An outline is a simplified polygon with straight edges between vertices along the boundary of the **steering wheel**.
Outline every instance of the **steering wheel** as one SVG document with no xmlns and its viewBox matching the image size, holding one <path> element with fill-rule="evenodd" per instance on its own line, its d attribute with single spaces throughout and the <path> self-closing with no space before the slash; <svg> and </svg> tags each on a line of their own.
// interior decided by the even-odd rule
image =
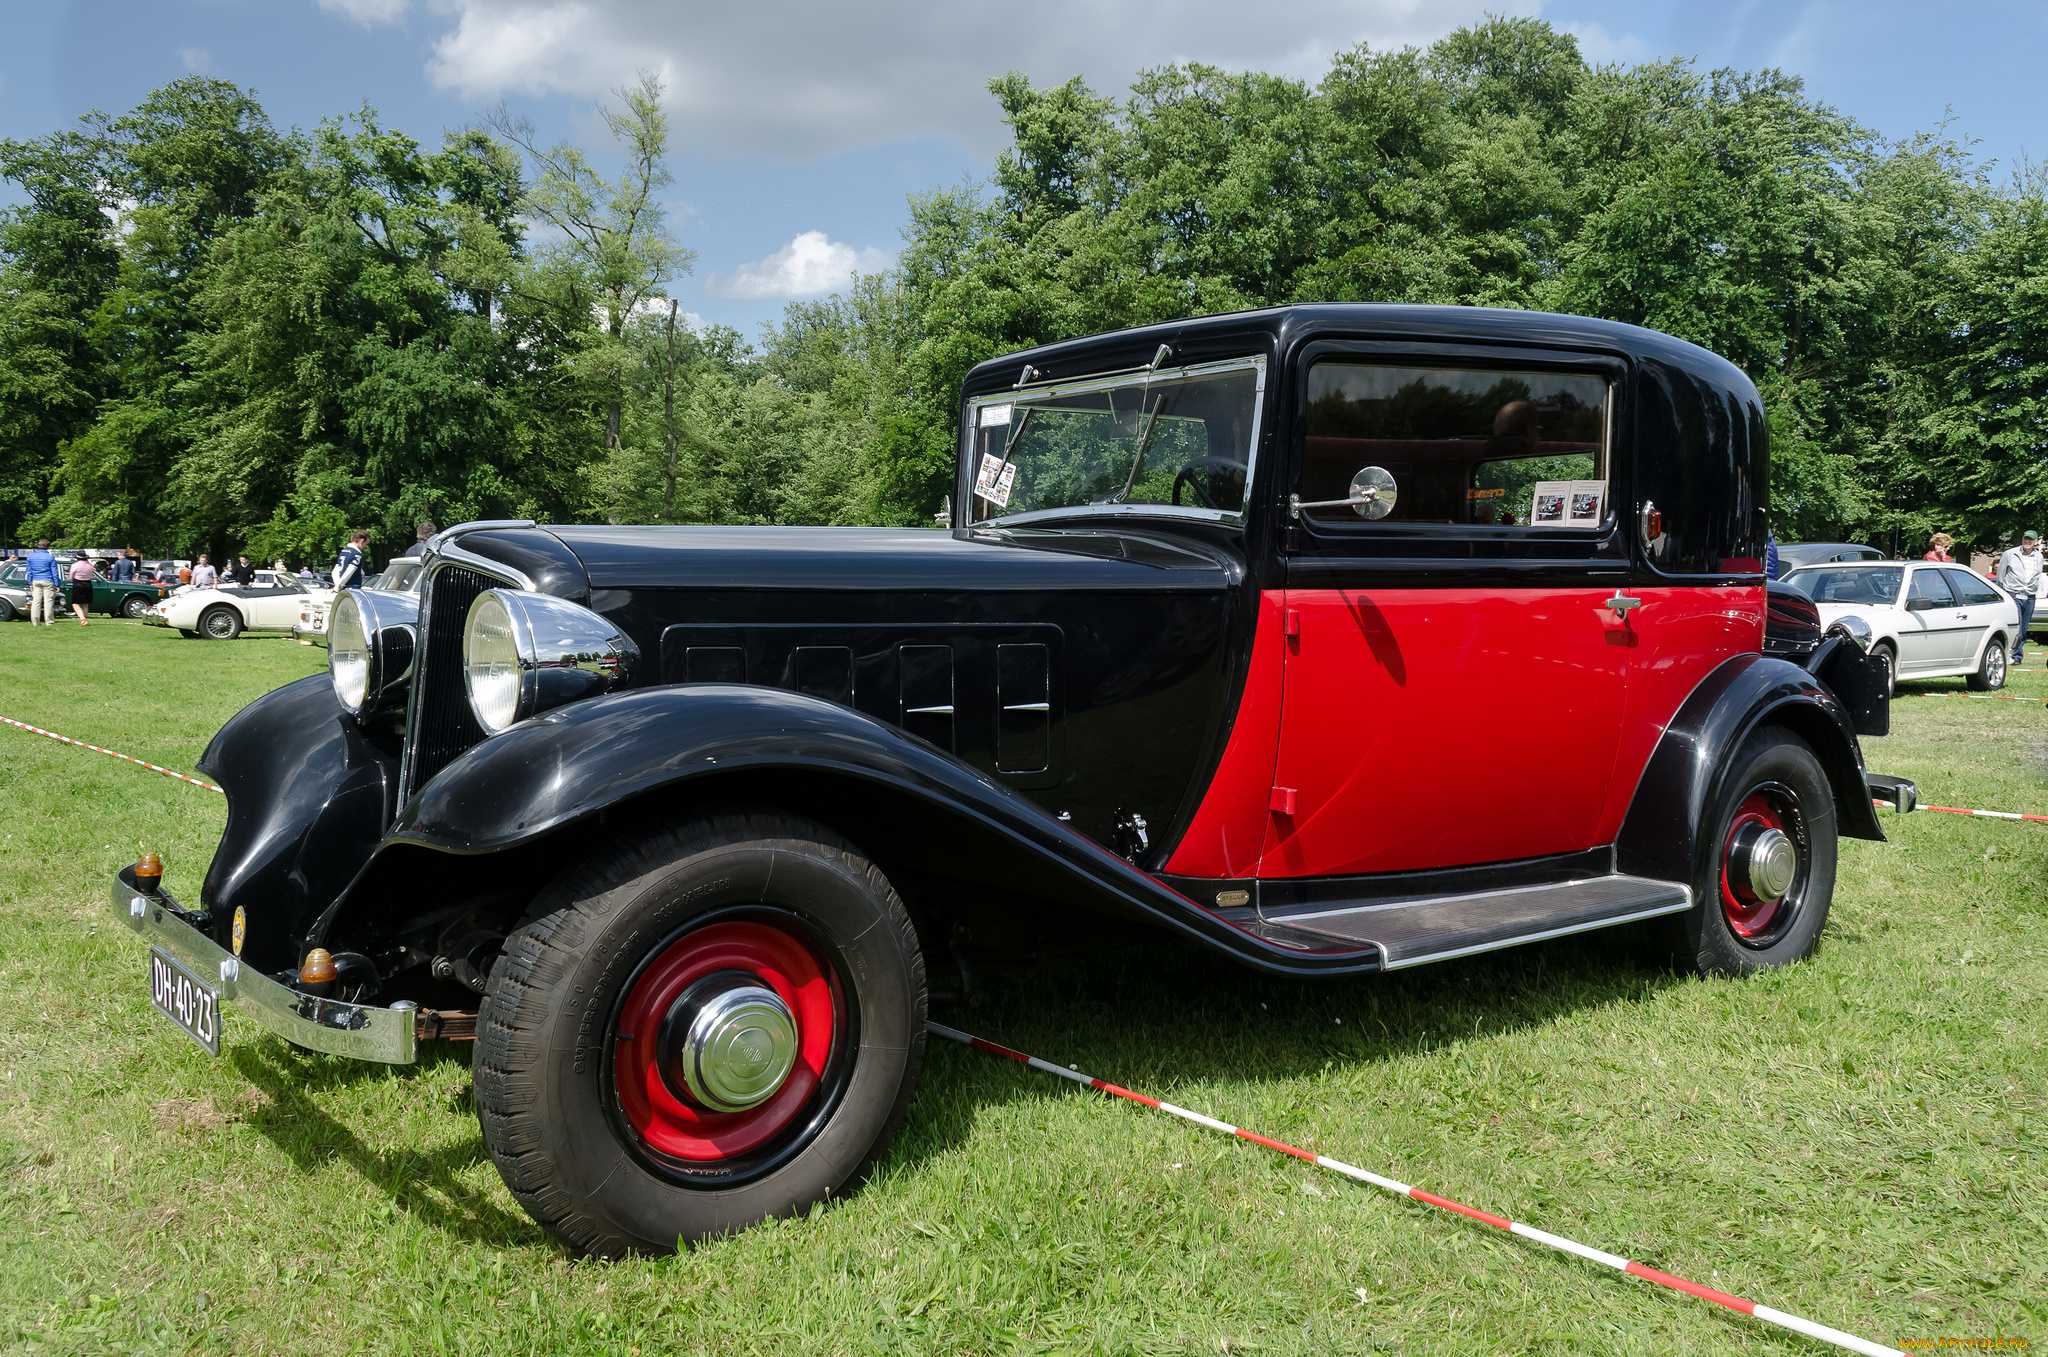
<svg viewBox="0 0 2048 1357">
<path fill-rule="evenodd" d="M 1200 500 L 1202 507 L 1220 511 L 1222 507 L 1214 501 L 1201 484 L 1191 473 L 1199 471 L 1235 471 L 1242 474 L 1249 470 L 1246 463 L 1230 458 L 1214 456 L 1203 456 L 1190 459 L 1177 473 L 1172 486 L 1171 501 L 1176 506 L 1180 505 L 1183 484 Z"/>
</svg>

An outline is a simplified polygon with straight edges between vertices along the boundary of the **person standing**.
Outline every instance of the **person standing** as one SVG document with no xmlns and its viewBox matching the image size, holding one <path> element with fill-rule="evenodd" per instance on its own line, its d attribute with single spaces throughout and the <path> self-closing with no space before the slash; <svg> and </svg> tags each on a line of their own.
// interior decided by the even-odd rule
<svg viewBox="0 0 2048 1357">
<path fill-rule="evenodd" d="M 87 617 L 93 597 L 94 582 L 97 575 L 90 558 L 84 551 L 79 551 L 69 569 L 71 607 L 81 627 L 88 626 Z"/>
<path fill-rule="evenodd" d="M 363 579 L 363 565 L 367 549 L 368 535 L 366 531 L 358 530 L 352 534 L 350 541 L 338 555 L 332 571 L 332 583 L 337 592 L 348 589 L 359 587 Z"/>
<path fill-rule="evenodd" d="M 191 584 L 198 589 L 211 589 L 216 587 L 218 578 L 217 570 L 210 564 L 208 555 L 201 553 L 191 572 Z"/>
<path fill-rule="evenodd" d="M 2019 624 L 2011 660 L 2016 666 L 2022 662 L 2025 642 L 2031 623 L 2042 574 L 2042 561 L 2039 553 L 2040 533 L 2030 529 L 2023 533 L 2018 545 L 2005 551 L 2000 558 L 1997 573 L 1997 583 L 2013 598 L 2019 609 Z"/>
<path fill-rule="evenodd" d="M 1774 531 L 1767 527 L 1767 536 L 1765 566 L 1765 572 L 1768 580 L 1779 580 L 1781 576 L 1779 553 Z"/>
<path fill-rule="evenodd" d="M 418 555 L 422 554 L 421 549 L 425 544 L 438 530 L 433 521 L 429 519 L 423 519 L 416 526 L 416 544 L 414 554 Z"/>
<path fill-rule="evenodd" d="M 1954 559 L 1948 550 L 1953 544 L 1953 537 L 1944 533 L 1935 533 L 1930 540 L 1930 550 L 1924 554 L 1923 559 L 1930 562 L 1953 563 Z"/>
<path fill-rule="evenodd" d="M 192 573 L 190 565 L 179 564 L 176 571 L 177 580 L 180 585 L 189 585 L 192 581 Z"/>
<path fill-rule="evenodd" d="M 253 582 L 255 569 L 248 556 L 244 554 L 239 556 L 237 562 L 229 571 L 234 583 L 237 587 L 247 587 Z"/>
<path fill-rule="evenodd" d="M 32 625 L 54 625 L 57 603 L 58 577 L 54 554 L 50 551 L 47 538 L 39 538 L 26 557 L 27 571 L 30 593 L 30 617 Z"/>
<path fill-rule="evenodd" d="M 117 582 L 133 582 L 136 578 L 137 563 L 132 548 L 124 548 L 116 556 L 110 567 L 109 578 Z"/>
</svg>

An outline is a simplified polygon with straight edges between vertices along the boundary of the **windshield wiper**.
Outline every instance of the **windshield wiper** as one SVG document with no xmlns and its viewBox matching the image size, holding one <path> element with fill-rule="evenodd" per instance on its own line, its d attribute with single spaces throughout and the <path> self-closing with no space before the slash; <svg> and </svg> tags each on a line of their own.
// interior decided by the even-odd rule
<svg viewBox="0 0 2048 1357">
<path fill-rule="evenodd" d="M 1106 502 L 1120 504 L 1126 502 L 1133 488 L 1154 431 L 1166 393 L 1162 392 L 1161 397 L 1154 404 L 1143 430 L 1125 486 Z"/>
</svg>

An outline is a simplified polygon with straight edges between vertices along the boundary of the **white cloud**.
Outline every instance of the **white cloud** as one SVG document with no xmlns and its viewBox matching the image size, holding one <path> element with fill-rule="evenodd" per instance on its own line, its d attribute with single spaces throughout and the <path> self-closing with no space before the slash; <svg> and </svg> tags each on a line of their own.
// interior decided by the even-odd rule
<svg viewBox="0 0 2048 1357">
<path fill-rule="evenodd" d="M 177 50 L 176 54 L 187 70 L 194 73 L 209 73 L 214 65 L 212 55 L 207 49 L 196 47 L 184 47 Z"/>
<path fill-rule="evenodd" d="M 849 285 L 855 273 L 875 273 L 887 268 L 893 256 L 873 247 L 857 251 L 848 244 L 830 241 L 823 231 L 802 232 L 787 245 L 760 260 L 739 265 L 729 274 L 714 271 L 705 281 L 705 290 L 713 297 L 729 300 L 750 300 L 798 298 L 840 290 Z"/>
<path fill-rule="evenodd" d="M 1542 0 L 1128 0 L 1045 0 L 1029 10 L 968 0 L 898 0 L 888 8 L 829 0 L 758 0 L 749 4 L 676 3 L 672 0 L 435 0 L 436 10 L 454 15 L 453 25 L 437 39 L 426 71 L 435 85 L 483 102 L 508 93 L 601 96 L 645 67 L 666 73 L 679 147 L 818 156 L 884 140 L 939 133 L 986 154 L 1007 140 L 985 82 L 1015 68 L 1043 86 L 1080 73 L 1102 94 L 1121 95 L 1139 70 L 1183 59 L 1318 79 L 1332 54 L 1368 40 L 1377 48 L 1426 43 L 1491 11 L 1533 14 Z"/>
<path fill-rule="evenodd" d="M 319 8 L 326 12 L 344 17 L 366 28 L 395 22 L 401 18 L 408 7 L 409 0 L 317 0 Z"/>
<path fill-rule="evenodd" d="M 1611 35 L 1600 23 L 1589 22 L 1569 25 L 1568 30 L 1576 39 L 1582 55 L 1590 64 L 1635 63 L 1644 60 L 1648 53 L 1647 45 L 1634 34 Z"/>
</svg>

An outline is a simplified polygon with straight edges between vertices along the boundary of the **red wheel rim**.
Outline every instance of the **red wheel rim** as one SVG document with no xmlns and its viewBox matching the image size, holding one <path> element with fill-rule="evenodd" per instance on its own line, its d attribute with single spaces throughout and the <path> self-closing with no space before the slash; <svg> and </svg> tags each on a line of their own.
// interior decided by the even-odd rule
<svg viewBox="0 0 2048 1357">
<path fill-rule="evenodd" d="M 1789 833 L 1782 813 L 1765 793 L 1757 792 L 1747 797 L 1737 810 L 1724 839 L 1720 872 L 1720 885 L 1725 917 L 1731 929 L 1741 938 L 1754 938 L 1768 931 L 1786 902 L 1782 899 L 1767 901 L 1756 898 L 1746 884 L 1731 880 L 1729 870 L 1732 854 L 1739 835 L 1752 825 Z"/>
<path fill-rule="evenodd" d="M 805 943 L 778 927 L 752 921 L 728 921 L 698 929 L 669 944 L 642 972 L 621 1006 L 614 1035 L 614 1078 L 619 1109 L 647 1149 L 677 1160 L 699 1163 L 729 1159 L 760 1148 L 795 1123 L 823 1079 L 838 1030 L 839 1002 L 832 975 Z M 677 1098 L 660 1073 L 657 1037 L 664 1013 L 696 980 L 718 971 L 747 971 L 776 993 L 795 1017 L 799 1042 L 797 1060 L 783 1086 L 761 1106 L 737 1113 L 713 1112 Z"/>
</svg>

